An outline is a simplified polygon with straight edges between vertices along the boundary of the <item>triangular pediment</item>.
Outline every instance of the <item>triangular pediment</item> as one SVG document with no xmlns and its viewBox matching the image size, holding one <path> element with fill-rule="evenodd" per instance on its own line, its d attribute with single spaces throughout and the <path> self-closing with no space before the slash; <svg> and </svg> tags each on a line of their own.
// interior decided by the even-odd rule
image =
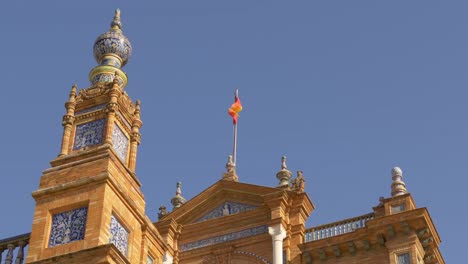
<svg viewBox="0 0 468 264">
<path fill-rule="evenodd" d="M 278 189 L 274 188 L 254 185 L 250 184 L 221 180 L 209 187 L 177 209 L 165 216 L 162 220 L 171 218 L 181 224 L 185 225 L 203 222 L 218 218 L 236 215 L 247 212 L 256 210 L 262 208 L 267 209 L 264 200 L 264 196 L 279 191 Z"/>
</svg>

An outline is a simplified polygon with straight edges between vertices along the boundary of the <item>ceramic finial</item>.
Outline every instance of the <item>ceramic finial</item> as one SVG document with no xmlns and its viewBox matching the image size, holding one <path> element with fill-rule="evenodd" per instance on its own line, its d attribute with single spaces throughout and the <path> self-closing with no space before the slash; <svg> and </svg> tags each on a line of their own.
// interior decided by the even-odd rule
<svg viewBox="0 0 468 264">
<path fill-rule="evenodd" d="M 278 186 L 276 187 L 281 188 L 289 188 L 289 181 L 293 173 L 288 170 L 287 169 L 286 160 L 286 156 L 282 156 L 281 161 L 281 169 L 276 175 L 277 179 L 280 181 Z"/>
<path fill-rule="evenodd" d="M 408 192 L 406 188 L 406 186 L 402 179 L 403 178 L 403 174 L 402 170 L 398 167 L 394 167 L 391 172 L 392 174 L 392 179 L 393 181 L 391 187 L 391 194 L 392 196 L 396 196 L 400 195 L 405 194 Z"/>
<path fill-rule="evenodd" d="M 111 29 L 121 29 L 122 25 L 121 26 L 120 13 L 120 9 L 116 9 L 115 12 L 113 20 L 111 23 Z"/>
<path fill-rule="evenodd" d="M 281 160 L 282 164 L 281 166 L 282 170 L 288 169 L 287 168 L 286 161 L 287 160 L 286 156 L 282 156 Z"/>
<path fill-rule="evenodd" d="M 186 200 L 180 195 L 182 194 L 181 187 L 181 182 L 177 182 L 176 187 L 176 194 L 171 200 L 171 204 L 173 205 L 174 209 L 178 208 L 184 204 Z"/>
</svg>

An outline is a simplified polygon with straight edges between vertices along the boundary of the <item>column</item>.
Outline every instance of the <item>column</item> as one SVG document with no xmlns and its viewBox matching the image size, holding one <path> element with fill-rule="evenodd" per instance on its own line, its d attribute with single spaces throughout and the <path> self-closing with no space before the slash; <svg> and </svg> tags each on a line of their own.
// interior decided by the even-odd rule
<svg viewBox="0 0 468 264">
<path fill-rule="evenodd" d="M 273 250 L 273 264 L 284 264 L 282 263 L 283 257 L 283 240 L 286 236 L 286 232 L 282 225 L 281 224 L 277 224 L 277 225 L 270 226 L 268 229 L 269 234 L 272 236 Z"/>
</svg>

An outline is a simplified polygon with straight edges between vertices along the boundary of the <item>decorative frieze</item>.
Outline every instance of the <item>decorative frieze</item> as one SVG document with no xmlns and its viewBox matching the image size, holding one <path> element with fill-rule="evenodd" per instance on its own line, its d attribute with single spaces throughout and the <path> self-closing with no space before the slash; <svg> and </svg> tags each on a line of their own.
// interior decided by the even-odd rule
<svg viewBox="0 0 468 264">
<path fill-rule="evenodd" d="M 225 202 L 225 203 L 214 209 L 204 216 L 195 221 L 200 222 L 220 217 L 239 213 L 248 211 L 253 210 L 257 208 L 257 206 L 250 205 L 246 204 L 231 202 Z"/>
<path fill-rule="evenodd" d="M 101 104 L 99 105 L 98 105 L 84 109 L 75 113 L 75 115 L 79 115 L 87 113 L 96 111 L 100 110 L 105 109 L 107 104 Z"/>
<path fill-rule="evenodd" d="M 258 227 L 250 228 L 244 230 L 223 235 L 214 237 L 193 242 L 180 245 L 179 248 L 180 252 L 191 250 L 208 246 L 229 241 L 261 234 L 267 233 L 267 226 L 260 226 Z"/>
</svg>

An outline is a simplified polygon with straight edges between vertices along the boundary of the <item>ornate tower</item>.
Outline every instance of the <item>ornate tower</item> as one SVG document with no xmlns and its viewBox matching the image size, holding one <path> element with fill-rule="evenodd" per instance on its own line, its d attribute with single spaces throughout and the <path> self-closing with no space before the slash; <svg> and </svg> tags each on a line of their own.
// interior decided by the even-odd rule
<svg viewBox="0 0 468 264">
<path fill-rule="evenodd" d="M 75 84 L 65 105 L 66 113 L 63 117 L 64 132 L 59 156 L 51 162 L 51 167 L 43 172 L 38 190 L 32 193 L 36 203 L 27 263 L 83 263 L 83 258 L 88 263 L 147 263 L 161 257 L 165 249 L 158 233 L 145 213 L 145 201 L 140 189 L 140 183 L 135 174 L 137 151 L 140 140 L 139 130 L 142 125 L 140 118 L 140 101 L 133 102 L 124 90 L 127 83 L 127 75 L 120 69 L 127 63 L 132 51 L 131 43 L 122 33 L 119 9 L 117 10 L 109 30 L 98 37 L 94 45 L 94 56 L 99 65 L 92 69 L 89 75 L 91 87 L 78 90 Z"/>
</svg>

